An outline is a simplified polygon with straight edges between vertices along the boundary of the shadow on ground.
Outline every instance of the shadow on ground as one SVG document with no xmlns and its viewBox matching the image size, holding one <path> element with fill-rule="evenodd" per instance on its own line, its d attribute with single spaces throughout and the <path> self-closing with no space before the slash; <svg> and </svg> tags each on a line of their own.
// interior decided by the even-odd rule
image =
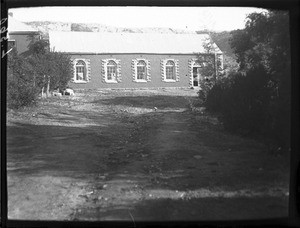
<svg viewBox="0 0 300 228">
<path fill-rule="evenodd" d="M 140 221 L 205 221 L 228 220 L 262 219 L 286 217 L 288 214 L 288 198 L 279 198 L 265 197 L 263 198 L 205 198 L 189 200 L 156 199 L 154 200 L 144 200 L 134 205 L 118 206 L 109 207 L 104 210 L 100 207 L 90 210 L 88 208 L 77 213 L 76 218 L 79 220 L 115 220 Z M 265 212 L 269 210 L 269 214 Z"/>
<path fill-rule="evenodd" d="M 155 107 L 164 109 L 177 108 L 187 108 L 187 102 L 185 97 L 181 96 L 175 96 L 153 95 L 151 96 L 135 96 L 117 97 L 109 99 L 103 99 L 94 101 L 93 103 L 99 103 L 109 105 L 121 105 L 133 107 L 146 108 L 153 108 Z"/>
<path fill-rule="evenodd" d="M 94 127 L 90 126 L 86 128 L 82 127 L 72 127 L 43 125 L 16 124 L 13 126 L 7 126 L 7 151 L 8 171 L 20 174 L 35 174 L 41 172 L 47 172 L 58 173 L 62 176 L 69 175 L 73 177 L 88 174 L 102 173 L 111 165 L 119 165 L 127 161 L 119 160 L 122 156 L 122 150 L 118 151 L 120 156 L 114 157 L 110 154 L 110 147 L 124 146 L 124 134 L 121 129 L 114 131 L 115 124 L 113 127 L 109 125 L 105 127 Z"/>
</svg>

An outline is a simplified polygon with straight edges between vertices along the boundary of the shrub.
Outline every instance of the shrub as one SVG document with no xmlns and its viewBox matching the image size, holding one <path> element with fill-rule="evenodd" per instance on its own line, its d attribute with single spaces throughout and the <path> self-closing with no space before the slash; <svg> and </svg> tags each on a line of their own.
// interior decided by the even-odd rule
<svg viewBox="0 0 300 228">
<path fill-rule="evenodd" d="M 197 92 L 198 96 L 199 99 L 201 104 L 204 104 L 207 98 L 207 96 L 209 92 L 213 86 L 213 82 L 208 80 L 204 80 L 206 81 L 201 81 L 200 84 L 200 90 Z"/>
<path fill-rule="evenodd" d="M 38 91 L 36 87 L 33 87 L 31 82 L 17 77 L 18 76 L 11 75 L 8 77 L 7 84 L 7 103 L 9 108 L 13 108 L 16 109 L 24 106 L 28 106 L 35 103 L 37 99 L 38 95 Z"/>
<path fill-rule="evenodd" d="M 268 117 L 267 115 L 268 121 L 267 126 L 265 129 L 265 134 L 268 135 L 275 145 L 279 146 L 287 150 L 290 146 L 290 136 L 291 118 L 290 113 L 291 115 L 291 90 L 290 86 L 291 86 L 290 68 L 288 66 L 275 76 L 275 78 L 281 78 L 280 83 L 272 83 L 272 89 L 271 100 L 268 111 Z"/>
<path fill-rule="evenodd" d="M 8 65 L 7 90 L 7 104 L 9 108 L 19 108 L 25 106 L 31 105 L 31 104 L 35 103 L 38 96 L 37 88 L 33 86 L 33 81 L 31 75 L 31 69 L 32 71 L 31 65 L 22 58 L 15 53 L 11 53 L 13 54 L 9 56 Z"/>
<path fill-rule="evenodd" d="M 261 133 L 262 128 L 265 124 L 269 104 L 270 90 L 268 87 L 269 76 L 262 67 L 258 67 L 249 71 L 246 75 L 239 73 L 235 73 L 234 75 L 230 75 L 229 79 L 224 79 L 216 83 L 208 93 L 205 105 L 208 110 L 215 112 L 220 112 L 222 115 L 222 121 L 225 128 L 231 131 L 251 135 Z"/>
<path fill-rule="evenodd" d="M 55 72 L 54 73 L 55 80 L 53 80 L 54 82 L 50 88 L 53 89 L 58 88 L 61 90 L 63 90 L 67 88 L 67 86 L 73 75 L 72 76 L 73 73 L 72 64 L 69 56 L 65 54 L 59 53 L 55 52 L 57 53 L 52 53 L 57 67 Z"/>
<path fill-rule="evenodd" d="M 33 67 L 34 65 L 33 72 L 35 79 L 36 84 L 42 91 L 42 88 L 46 89 L 49 82 L 49 91 L 59 88 L 61 90 L 65 89 L 72 76 L 72 66 L 70 58 L 68 55 L 62 53 L 52 52 L 48 52 L 40 54 L 40 52 L 30 55 L 27 59 Z"/>
<path fill-rule="evenodd" d="M 8 54 L 7 100 L 8 107 L 13 108 L 18 108 L 23 106 L 27 106 L 36 102 L 39 92 L 46 90 L 49 82 L 49 91 L 59 88 L 61 90 L 65 89 L 72 76 L 72 67 L 70 57 L 62 53 L 50 52 L 44 41 L 38 41 L 30 43 L 29 52 L 22 56 L 17 55 L 15 50 Z"/>
<path fill-rule="evenodd" d="M 250 136 L 255 136 L 260 138 L 270 146 L 275 148 L 281 147 L 287 150 L 290 144 L 290 91 L 289 68 L 282 71 L 281 75 L 272 75 L 266 72 L 263 67 L 258 67 L 248 70 L 245 74 L 239 73 L 233 73 L 225 78 L 218 80 L 208 92 L 204 105 L 208 111 L 220 114 L 221 121 L 223 122 L 224 128 L 232 132 L 238 133 Z M 272 79 L 272 78 L 287 78 L 279 83 Z"/>
<path fill-rule="evenodd" d="M 211 88 L 211 89 L 207 91 L 206 99 L 204 104 L 206 107 L 206 108 L 212 112 L 221 112 L 223 109 L 223 101 L 225 94 L 226 89 L 229 88 L 231 82 L 230 78 L 226 77 L 222 77 L 224 78 L 219 78 L 216 82 Z M 235 76 L 236 72 L 234 75 L 232 73 L 231 77 Z"/>
</svg>

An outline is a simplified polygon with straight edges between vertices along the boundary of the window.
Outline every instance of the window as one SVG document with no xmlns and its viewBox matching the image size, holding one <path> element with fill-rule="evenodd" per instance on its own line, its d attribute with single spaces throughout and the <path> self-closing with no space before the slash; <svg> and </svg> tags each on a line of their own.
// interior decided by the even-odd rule
<svg viewBox="0 0 300 228">
<path fill-rule="evenodd" d="M 72 82 L 79 83 L 87 83 L 90 79 L 90 71 L 91 73 L 90 64 L 90 60 L 86 59 L 75 59 L 73 60 L 74 68 L 74 76 L 72 80 Z"/>
<path fill-rule="evenodd" d="M 8 40 L 8 49 L 6 50 L 10 50 L 10 49 L 15 47 L 16 45 L 15 40 Z"/>
<path fill-rule="evenodd" d="M 167 82 L 175 82 L 179 81 L 179 75 L 178 64 L 178 60 L 172 59 L 164 59 L 162 60 L 161 61 L 161 67 L 162 81 Z"/>
<path fill-rule="evenodd" d="M 175 63 L 173 61 L 169 60 L 168 62 L 167 60 L 166 67 L 166 79 L 169 80 L 175 80 Z"/>
<path fill-rule="evenodd" d="M 147 82 L 151 81 L 150 72 L 150 64 L 149 60 L 143 59 L 134 59 L 133 58 L 132 63 L 133 81 L 138 82 Z"/>
<path fill-rule="evenodd" d="M 80 60 L 78 62 L 77 60 L 76 67 L 76 77 L 75 81 L 86 81 L 86 65 L 84 61 Z"/>
<path fill-rule="evenodd" d="M 146 65 L 145 61 L 141 60 L 139 62 L 138 60 L 137 67 L 137 80 L 146 80 Z"/>
<path fill-rule="evenodd" d="M 116 81 L 117 69 L 117 65 L 114 61 L 110 60 L 107 65 L 107 80 L 110 81 Z"/>
<path fill-rule="evenodd" d="M 121 67 L 120 60 L 116 59 L 103 59 L 101 60 L 102 64 L 102 82 L 105 83 L 116 83 L 121 82 Z"/>
<path fill-rule="evenodd" d="M 204 78 L 202 74 L 202 69 L 205 64 L 207 64 L 204 57 L 200 58 L 194 58 L 189 60 L 188 63 L 189 70 L 190 74 L 190 83 L 189 83 L 191 87 L 198 86 L 200 86 L 200 83 L 203 78 Z"/>
</svg>

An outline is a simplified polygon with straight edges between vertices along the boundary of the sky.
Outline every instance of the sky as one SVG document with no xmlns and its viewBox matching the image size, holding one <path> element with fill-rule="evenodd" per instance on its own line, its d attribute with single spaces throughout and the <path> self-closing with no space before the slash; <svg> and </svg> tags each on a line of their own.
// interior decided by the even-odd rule
<svg viewBox="0 0 300 228">
<path fill-rule="evenodd" d="M 23 22 L 36 21 L 54 21 L 80 23 L 97 23 L 105 25 L 120 27 L 130 27 L 134 28 L 141 27 L 164 27 L 176 29 L 183 29 L 195 31 L 205 29 L 216 31 L 230 31 L 236 29 L 243 29 L 245 24 L 245 19 L 248 14 L 254 12 L 260 12 L 264 9 L 243 7 L 129 7 L 123 6 L 125 7 L 42 7 L 22 8 L 10 9 L 9 12 L 12 12 L 15 19 Z"/>
</svg>

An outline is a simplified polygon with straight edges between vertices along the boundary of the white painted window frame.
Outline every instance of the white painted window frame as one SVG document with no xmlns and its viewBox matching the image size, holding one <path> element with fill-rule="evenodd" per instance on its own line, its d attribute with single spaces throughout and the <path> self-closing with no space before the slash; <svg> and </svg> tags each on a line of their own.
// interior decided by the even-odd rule
<svg viewBox="0 0 300 228">
<path fill-rule="evenodd" d="M 188 64 L 189 71 L 190 81 L 189 83 L 191 87 L 195 87 L 193 85 L 193 67 L 196 66 L 196 62 L 199 61 L 197 58 L 191 58 L 193 59 L 189 59 Z"/>
<path fill-rule="evenodd" d="M 121 81 L 121 61 L 118 59 L 112 58 L 108 58 L 110 59 L 103 59 L 101 60 L 102 70 L 101 69 L 102 76 L 102 82 L 105 83 L 112 83 L 112 84 L 116 83 L 120 83 Z M 116 64 L 117 70 L 116 68 L 116 73 L 115 80 L 110 80 L 108 79 L 107 70 L 108 65 L 109 61 L 114 61 Z"/>
<path fill-rule="evenodd" d="M 90 77 L 89 66 L 89 60 L 80 58 L 81 59 L 74 59 L 73 62 L 73 67 L 74 71 L 73 80 L 74 83 L 78 83 L 78 84 L 82 83 L 84 84 L 88 82 Z M 77 80 L 76 77 L 77 72 L 76 70 L 76 66 L 78 61 L 83 61 L 85 63 L 86 79 L 87 80 Z"/>
<path fill-rule="evenodd" d="M 142 58 L 136 58 L 138 59 L 133 59 L 132 62 L 133 79 L 134 82 L 142 83 L 146 83 L 150 81 L 151 81 L 150 70 L 150 61 L 146 59 Z M 137 69 L 138 65 L 137 67 L 139 61 L 144 61 L 146 64 L 146 79 L 137 79 Z"/>
<path fill-rule="evenodd" d="M 176 59 L 164 59 L 162 60 L 161 61 L 161 67 L 162 77 L 162 81 L 166 82 L 170 82 L 170 83 L 174 82 L 178 82 L 179 80 L 179 61 Z M 174 73 L 175 79 L 167 79 L 166 74 L 166 65 L 168 61 L 172 61 L 174 64 Z"/>
</svg>

